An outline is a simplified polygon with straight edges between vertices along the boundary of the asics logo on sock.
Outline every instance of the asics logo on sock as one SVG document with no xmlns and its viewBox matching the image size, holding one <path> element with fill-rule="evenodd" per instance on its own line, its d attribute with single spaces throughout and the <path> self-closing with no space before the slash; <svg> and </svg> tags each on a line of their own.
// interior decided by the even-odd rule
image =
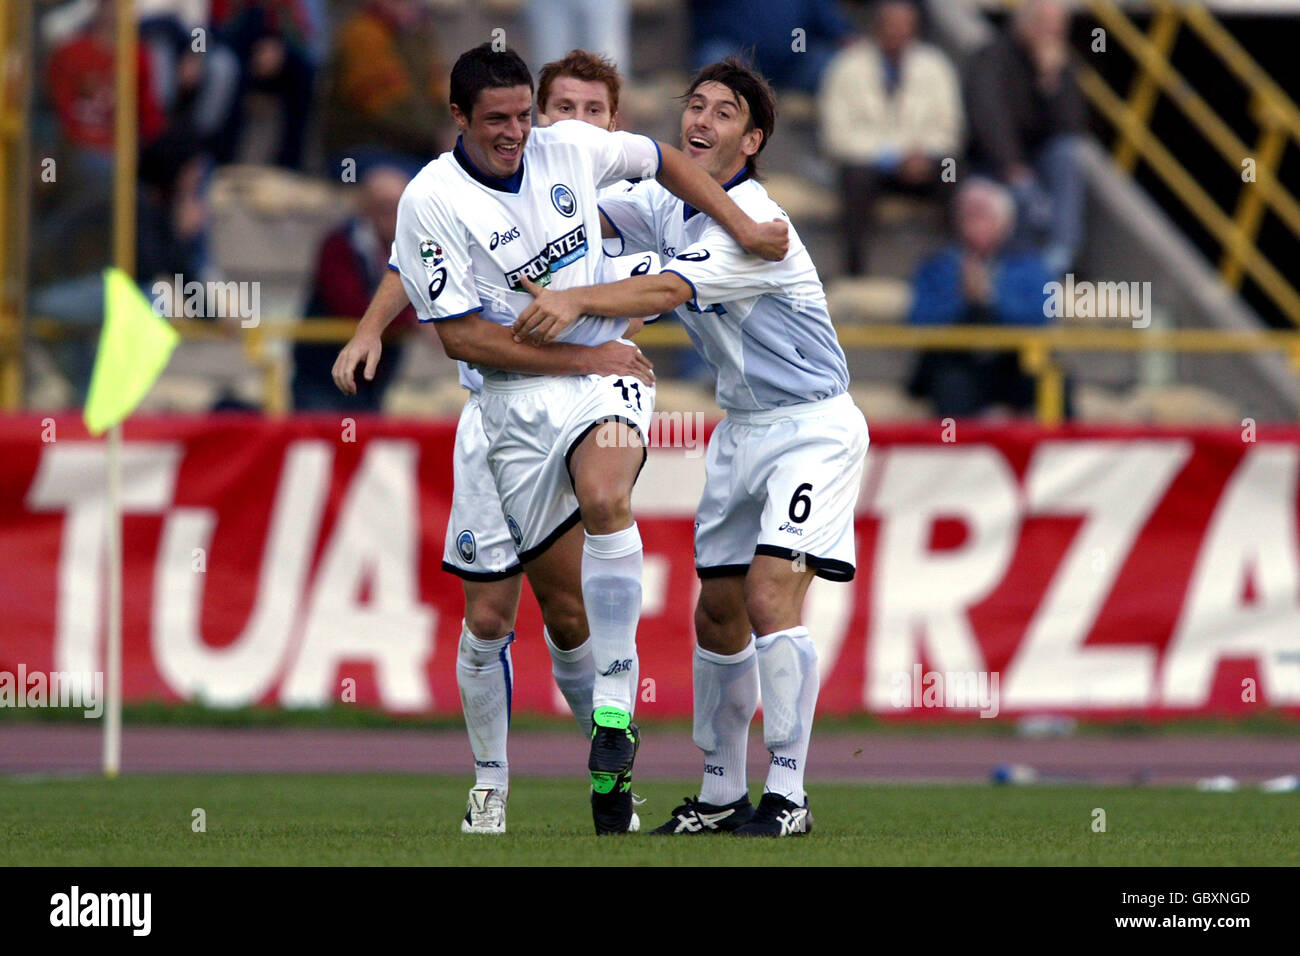
<svg viewBox="0 0 1300 956">
<path fill-rule="evenodd" d="M 725 776 L 724 768 L 722 766 L 705 764 L 704 769 L 705 774 L 720 776 Z"/>
<path fill-rule="evenodd" d="M 475 766 L 481 768 L 500 768 L 505 765 L 500 761 L 481 761 L 475 760 Z"/>
<path fill-rule="evenodd" d="M 602 676 L 612 676 L 617 674 L 630 672 L 632 667 L 633 660 L 629 658 L 613 662 L 607 670 L 601 672 Z"/>
<path fill-rule="evenodd" d="M 798 770 L 798 766 L 796 758 L 775 755 L 771 753 L 771 765 L 793 770 Z"/>
</svg>

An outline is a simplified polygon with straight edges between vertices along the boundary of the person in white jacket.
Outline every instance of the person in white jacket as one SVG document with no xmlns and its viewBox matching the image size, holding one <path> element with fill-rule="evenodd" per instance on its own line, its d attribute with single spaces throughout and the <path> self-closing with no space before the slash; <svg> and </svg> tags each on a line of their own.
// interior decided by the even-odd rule
<svg viewBox="0 0 1300 956">
<path fill-rule="evenodd" d="M 842 225 L 846 272 L 854 276 L 864 272 L 863 244 L 876 196 L 887 190 L 923 195 L 933 194 L 942 179 L 943 160 L 956 157 L 963 145 L 963 113 L 960 86 L 956 70 L 944 51 L 918 40 L 920 13 L 915 4 L 902 0 L 881 0 L 873 11 L 871 36 L 838 52 L 827 69 L 818 96 L 822 148 L 840 167 Z"/>
</svg>

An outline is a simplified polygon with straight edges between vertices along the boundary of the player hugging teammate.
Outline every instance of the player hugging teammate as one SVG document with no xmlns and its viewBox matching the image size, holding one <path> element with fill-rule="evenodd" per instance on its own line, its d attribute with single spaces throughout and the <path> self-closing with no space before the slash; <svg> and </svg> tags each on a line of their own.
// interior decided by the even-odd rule
<svg viewBox="0 0 1300 956">
<path fill-rule="evenodd" d="M 717 401 L 728 414 L 711 436 L 706 459 L 706 487 L 696 515 L 695 557 L 702 588 L 695 615 L 694 738 L 705 757 L 699 797 L 688 797 L 654 833 L 672 835 L 724 832 L 754 836 L 806 835 L 813 825 L 803 778 L 819 686 L 816 650 L 801 616 L 804 597 L 813 576 L 846 582 L 854 576 L 854 515 L 869 438 L 865 420 L 847 393 L 848 375 L 815 267 L 793 228 L 788 256 L 775 263 L 748 254 L 709 216 L 650 182 L 600 202 L 604 236 L 622 239 L 624 251 L 651 250 L 664 256 L 663 271 L 599 286 L 542 292 L 515 324 L 515 332 L 549 342 L 581 316 L 639 314 L 676 309 L 697 349 L 718 375 Z M 769 85 L 749 65 L 730 57 L 697 73 L 687 92 L 681 120 L 681 148 L 755 220 L 786 218 L 756 179 L 757 157 L 774 131 L 775 100 Z M 749 801 L 745 744 L 762 687 L 764 740 L 771 754 L 764 793 L 757 809 Z"/>
<path fill-rule="evenodd" d="M 637 675 L 635 633 L 640 614 L 642 547 L 630 505 L 631 488 L 646 457 L 642 439 L 654 406 L 653 376 L 638 349 L 620 340 L 630 325 L 627 316 L 658 314 L 658 309 L 572 318 L 558 347 L 519 342 L 510 328 L 541 291 L 589 286 L 606 278 L 596 189 L 630 179 L 658 179 L 669 191 L 713 217 L 744 250 L 778 260 L 788 251 L 787 224 L 752 220 L 703 169 L 669 145 L 575 121 L 532 130 L 533 80 L 518 55 L 483 44 L 461 55 L 451 74 L 452 113 L 461 132 L 455 149 L 428 164 L 408 186 L 400 205 L 392 264 L 421 321 L 433 323 L 448 355 L 469 365 L 461 380 L 477 394 L 458 427 L 455 501 L 445 564 L 467 581 L 467 614 L 458 650 L 457 676 L 476 762 L 476 778 L 462 830 L 504 833 L 508 780 L 506 745 L 512 683 L 509 654 L 522 567 L 540 604 L 560 685 L 581 724 L 591 720 L 592 817 L 598 834 L 633 830 L 631 772 L 640 736 L 631 722 Z M 335 381 L 347 393 L 359 363 L 371 378 L 380 354 L 379 333 L 397 311 L 393 281 L 388 278 L 334 366 Z M 471 612 L 469 582 L 500 585 Z M 478 579 L 465 574 L 482 554 L 491 563 Z M 506 539 L 517 560 L 495 560 Z M 457 529 L 458 514 L 484 530 Z M 460 499 L 463 482 L 481 499 Z"/>
</svg>

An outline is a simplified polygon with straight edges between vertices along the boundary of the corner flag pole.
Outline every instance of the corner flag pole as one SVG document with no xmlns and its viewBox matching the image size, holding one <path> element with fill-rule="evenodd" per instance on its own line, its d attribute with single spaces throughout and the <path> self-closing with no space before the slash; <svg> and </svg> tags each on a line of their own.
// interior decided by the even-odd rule
<svg viewBox="0 0 1300 956">
<path fill-rule="evenodd" d="M 137 173 L 137 45 L 134 0 L 117 0 L 116 48 L 114 223 L 114 264 L 128 276 L 135 275 L 135 196 Z M 106 464 L 107 468 L 106 496 L 107 602 L 105 709 L 103 757 L 103 773 L 109 777 L 118 776 L 121 762 L 122 644 L 122 601 L 121 468 L 122 426 L 117 422 L 108 431 Z"/>
</svg>

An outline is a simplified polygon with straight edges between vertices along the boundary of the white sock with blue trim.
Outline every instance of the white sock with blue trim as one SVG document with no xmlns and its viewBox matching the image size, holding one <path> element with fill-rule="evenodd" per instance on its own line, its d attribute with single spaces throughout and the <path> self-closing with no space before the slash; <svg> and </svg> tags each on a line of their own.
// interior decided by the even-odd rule
<svg viewBox="0 0 1300 956">
<path fill-rule="evenodd" d="M 509 648 L 514 639 L 514 632 L 496 640 L 485 640 L 475 637 L 464 622 L 458 650 L 456 671 L 463 711 L 475 762 L 475 785 L 506 789 L 508 785 L 507 742 L 513 686 L 513 673 Z"/>
<path fill-rule="evenodd" d="M 612 706 L 633 713 L 638 671 L 636 631 L 641 613 L 643 549 L 638 527 L 635 523 L 628 528 L 606 535 L 586 534 L 581 569 L 582 591 L 587 614 L 595 673 L 592 707 Z"/>
</svg>

